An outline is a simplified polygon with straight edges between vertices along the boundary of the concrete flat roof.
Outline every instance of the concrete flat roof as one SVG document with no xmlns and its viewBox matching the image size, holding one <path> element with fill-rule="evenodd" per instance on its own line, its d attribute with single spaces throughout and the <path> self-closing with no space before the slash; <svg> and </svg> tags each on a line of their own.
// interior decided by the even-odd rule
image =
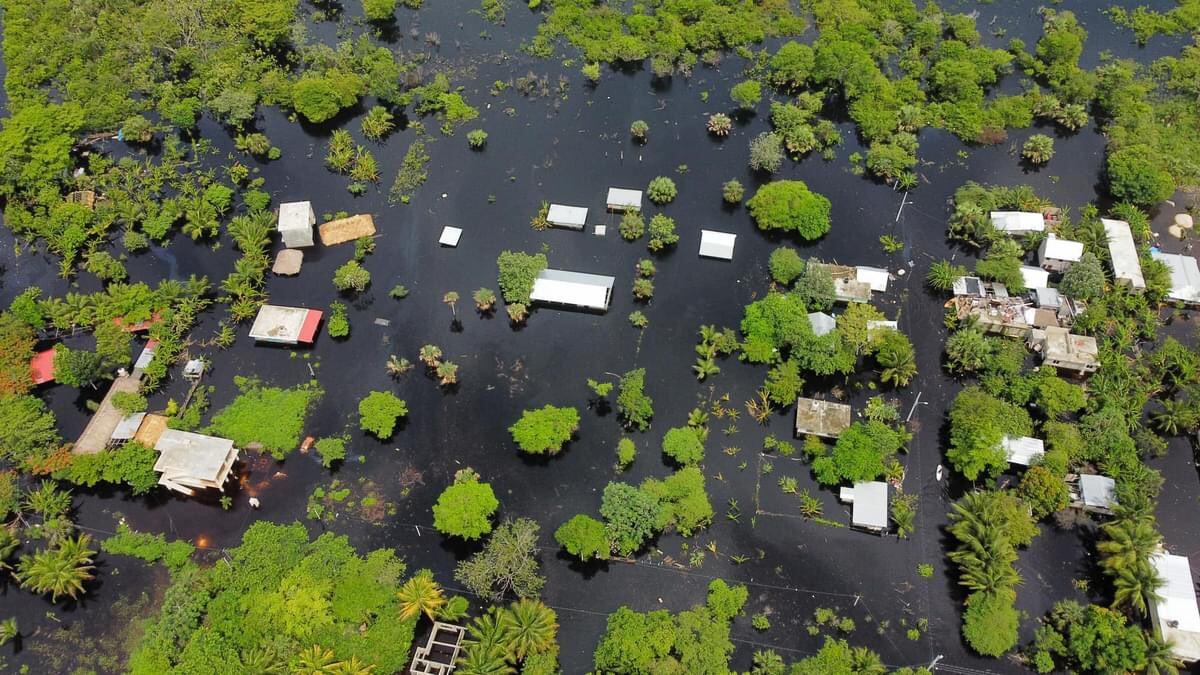
<svg viewBox="0 0 1200 675">
<path fill-rule="evenodd" d="M 228 476 L 237 457 L 237 453 L 232 440 L 173 429 L 165 429 L 153 448 L 161 454 L 153 467 L 165 480 L 191 487 L 221 487 Z"/>
<path fill-rule="evenodd" d="M 572 306 L 590 309 L 607 310 L 615 281 L 615 277 L 553 269 L 544 269 L 536 276 L 530 297 L 532 301 L 560 305 Z"/>
<path fill-rule="evenodd" d="M 704 257 L 732 260 L 733 256 L 737 235 L 730 233 L 708 230 L 701 230 L 701 240 L 699 250 L 699 256 Z"/>
<path fill-rule="evenodd" d="M 1200 304 L 1200 266 L 1197 262 L 1196 258 L 1179 254 L 1164 253 L 1159 251 L 1152 251 L 1151 255 L 1153 259 L 1163 262 L 1170 270 L 1172 286 L 1168 294 L 1169 298 L 1181 301 L 1190 304 Z"/>
<path fill-rule="evenodd" d="M 586 207 L 579 207 L 556 204 L 550 204 L 547 214 L 547 220 L 551 225 L 573 229 L 580 230 L 585 226 L 588 210 Z"/>
<path fill-rule="evenodd" d="M 316 223 L 315 214 L 309 201 L 280 203 L 277 227 L 280 231 L 289 230 L 305 230 L 311 232 L 311 227 Z"/>
<path fill-rule="evenodd" d="M 873 292 L 886 292 L 890 276 L 888 271 L 880 268 L 865 266 L 859 266 L 855 268 L 856 281 L 868 284 Z"/>
<path fill-rule="evenodd" d="M 1021 266 L 1020 271 L 1024 284 L 1027 289 L 1034 289 L 1045 288 L 1049 286 L 1049 272 L 1039 267 L 1025 266 Z"/>
<path fill-rule="evenodd" d="M 1082 501 L 1087 506 L 1109 509 L 1116 504 L 1115 493 L 1115 481 L 1111 478 L 1105 476 L 1093 474 L 1080 474 L 1079 479 L 1079 488 Z"/>
<path fill-rule="evenodd" d="M 812 435 L 829 438 L 836 438 L 851 425 L 851 406 L 830 401 L 799 397 L 796 404 L 795 423 L 796 435 Z"/>
<path fill-rule="evenodd" d="M 888 487 L 886 483 L 881 481 L 855 483 L 852 492 L 852 526 L 882 531 L 887 529 L 889 516 L 888 511 Z"/>
<path fill-rule="evenodd" d="M 1124 221 L 1101 218 L 1108 240 L 1108 246 L 1115 280 L 1127 283 L 1134 289 L 1145 289 L 1145 283 L 1140 264 L 1138 252 L 1128 223 Z"/>
<path fill-rule="evenodd" d="M 310 343 L 315 339 L 316 330 L 322 316 L 322 311 L 304 308 L 273 305 L 268 304 L 261 307 L 248 335 L 260 341 L 287 344 Z"/>
<path fill-rule="evenodd" d="M 439 244 L 443 246 L 452 247 L 457 247 L 460 241 L 463 231 L 460 227 L 445 226 L 439 238 Z"/>
</svg>

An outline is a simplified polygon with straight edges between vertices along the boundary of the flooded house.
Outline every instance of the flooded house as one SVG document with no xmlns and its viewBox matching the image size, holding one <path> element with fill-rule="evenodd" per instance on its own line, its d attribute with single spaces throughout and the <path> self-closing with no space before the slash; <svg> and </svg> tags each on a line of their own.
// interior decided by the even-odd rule
<svg viewBox="0 0 1200 675">
<path fill-rule="evenodd" d="M 1170 655 L 1188 664 L 1200 660 L 1200 611 L 1195 590 L 1196 582 L 1187 556 L 1169 554 L 1161 549 L 1148 559 L 1164 583 L 1147 600 L 1151 623 L 1159 638 L 1170 645 Z"/>
<path fill-rule="evenodd" d="M 638 190 L 613 187 L 610 187 L 607 194 L 606 204 L 609 210 L 622 212 L 629 211 L 641 211 L 642 207 L 642 191 Z"/>
<path fill-rule="evenodd" d="M 1020 271 L 1024 286 L 1028 289 L 1035 290 L 1049 287 L 1049 272 L 1041 267 L 1026 266 L 1022 265 Z"/>
<path fill-rule="evenodd" d="M 376 233 L 376 228 L 371 214 L 359 214 L 343 218 L 335 219 L 322 224 L 318 228 L 322 244 L 326 246 L 331 246 L 356 240 L 363 237 L 372 236 Z"/>
<path fill-rule="evenodd" d="M 550 204 L 546 216 L 546 220 L 551 226 L 575 230 L 583 230 L 585 226 L 588 208 L 556 204 Z"/>
<path fill-rule="evenodd" d="M 1200 270 L 1196 258 L 1179 254 L 1164 253 L 1160 251 L 1151 251 L 1152 258 L 1165 264 L 1170 271 L 1171 287 L 1167 298 L 1181 302 L 1187 305 L 1200 305 Z"/>
<path fill-rule="evenodd" d="M 810 262 L 810 264 L 829 273 L 834 282 L 834 291 L 835 299 L 839 302 L 859 302 L 866 303 L 870 301 L 872 288 L 869 282 L 858 280 L 858 273 L 855 267 L 816 262 Z"/>
<path fill-rule="evenodd" d="M 55 381 L 55 374 L 54 365 L 56 352 L 52 347 L 35 353 L 30 362 L 30 366 L 31 380 L 34 385 L 39 385 L 49 383 Z"/>
<path fill-rule="evenodd" d="M 1092 373 L 1099 369 L 1098 343 L 1094 337 L 1071 334 L 1068 329 L 1059 327 L 1047 327 L 1032 332 L 1029 342 L 1033 349 L 1041 353 L 1043 364 L 1063 370 L 1070 370 L 1082 375 Z"/>
<path fill-rule="evenodd" d="M 1009 337 L 1024 338 L 1028 337 L 1033 329 L 1032 325 L 1034 309 L 1026 299 L 1018 297 L 1008 297 L 1006 290 L 1003 295 L 960 295 L 953 298 L 946 305 L 954 310 L 959 321 L 973 319 L 985 333 L 995 333 Z"/>
<path fill-rule="evenodd" d="M 435 621 L 426 643 L 416 649 L 408 673 L 412 675 L 450 675 L 456 669 L 466 631 L 462 626 Z"/>
<path fill-rule="evenodd" d="M 463 233 L 463 229 L 451 226 L 444 226 L 440 234 L 438 242 L 440 246 L 451 248 L 456 248 L 460 241 Z"/>
<path fill-rule="evenodd" d="M 196 489 L 213 489 L 222 490 L 239 455 L 232 440 L 168 428 L 163 430 L 153 447 L 160 455 L 153 468 L 160 474 L 159 484 L 187 495 L 193 495 Z"/>
<path fill-rule="evenodd" d="M 984 281 L 978 277 L 968 276 L 963 276 L 956 279 L 952 287 L 953 296 L 971 296 L 983 298 L 989 297 L 1008 298 L 1009 294 L 1005 285 L 1001 283 Z"/>
<path fill-rule="evenodd" d="M 260 342 L 290 345 L 310 344 L 314 341 L 323 313 L 319 310 L 304 308 L 265 304 L 260 309 L 249 332 L 250 336 Z"/>
<path fill-rule="evenodd" d="M 709 230 L 701 230 L 701 238 L 698 256 L 703 257 L 727 260 L 732 260 L 737 236 L 736 234 Z"/>
<path fill-rule="evenodd" d="M 1137 291 L 1143 291 L 1146 287 L 1140 264 L 1139 254 L 1128 222 L 1124 221 L 1102 218 L 1101 221 L 1107 237 L 1111 264 L 1115 281 Z"/>
<path fill-rule="evenodd" d="M 887 483 L 881 481 L 858 482 L 852 487 L 842 487 L 839 492 L 839 501 L 852 505 L 851 522 L 852 527 L 880 534 L 887 532 L 889 516 L 888 508 L 889 490 Z"/>
<path fill-rule="evenodd" d="M 835 439 L 851 425 L 851 406 L 834 402 L 801 397 L 797 399 L 795 418 L 795 432 L 796 436 L 812 435 L 824 438 Z"/>
<path fill-rule="evenodd" d="M 553 269 L 543 269 L 535 278 L 530 298 L 533 302 L 555 306 L 600 311 L 607 311 L 611 298 L 615 277 Z"/>
<path fill-rule="evenodd" d="M 998 231 L 1011 235 L 1022 235 L 1043 232 L 1046 228 L 1046 219 L 1043 213 L 1037 212 L 1007 211 L 992 211 L 989 215 L 993 227 Z"/>
<path fill-rule="evenodd" d="M 1105 515 L 1112 515 L 1113 509 L 1117 504 L 1115 493 L 1115 480 L 1109 477 L 1095 474 L 1068 474 L 1065 478 L 1067 484 L 1071 506 L 1084 511 Z"/>
<path fill-rule="evenodd" d="M 1052 231 L 1041 244 L 1038 250 L 1038 261 L 1040 267 L 1051 272 L 1060 273 L 1065 272 L 1071 265 L 1080 260 L 1084 252 L 1084 245 L 1080 242 L 1058 238 Z"/>
<path fill-rule="evenodd" d="M 823 312 L 812 312 L 807 315 L 813 333 L 817 336 L 823 336 L 832 332 L 836 327 L 836 319 L 832 316 Z"/>
<path fill-rule="evenodd" d="M 278 214 L 277 229 L 285 246 L 289 248 L 296 248 L 314 246 L 313 227 L 317 221 L 311 203 L 307 201 L 289 202 L 280 204 Z"/>
<path fill-rule="evenodd" d="M 868 285 L 873 292 L 886 292 L 890 278 L 890 273 L 885 269 L 867 266 L 857 266 L 855 269 L 855 280 L 860 283 L 864 283 Z"/>
</svg>

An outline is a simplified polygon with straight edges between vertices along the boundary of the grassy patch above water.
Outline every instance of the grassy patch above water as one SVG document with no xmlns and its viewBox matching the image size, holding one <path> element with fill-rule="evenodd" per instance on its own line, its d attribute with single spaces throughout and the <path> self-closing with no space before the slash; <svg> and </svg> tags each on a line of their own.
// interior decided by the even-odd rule
<svg viewBox="0 0 1200 675">
<path fill-rule="evenodd" d="M 298 446 L 307 412 L 323 392 L 315 383 L 288 389 L 264 386 L 256 378 L 235 377 L 235 383 L 241 392 L 237 398 L 213 417 L 209 432 L 231 439 L 241 448 L 255 442 L 277 459 L 281 459 Z"/>
</svg>

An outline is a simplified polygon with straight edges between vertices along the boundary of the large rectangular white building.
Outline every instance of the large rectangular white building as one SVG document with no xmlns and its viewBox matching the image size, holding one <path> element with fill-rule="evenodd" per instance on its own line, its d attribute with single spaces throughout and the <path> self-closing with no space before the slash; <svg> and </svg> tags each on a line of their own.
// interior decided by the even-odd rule
<svg viewBox="0 0 1200 675">
<path fill-rule="evenodd" d="M 1107 238 L 1114 278 L 1119 283 L 1124 284 L 1135 290 L 1144 290 L 1146 286 L 1140 265 L 1140 261 L 1136 245 L 1133 238 L 1129 224 L 1125 221 L 1101 218 L 1101 222 L 1104 227 Z"/>
<path fill-rule="evenodd" d="M 607 206 L 610 210 L 617 211 L 630 211 L 628 210 L 640 211 L 642 206 L 642 191 L 638 190 L 610 187 L 608 191 L 607 200 Z"/>
<path fill-rule="evenodd" d="M 1042 213 L 1013 211 L 992 211 L 989 215 L 993 225 L 997 230 L 1008 234 L 1019 235 L 1045 231 L 1045 219 Z"/>
<path fill-rule="evenodd" d="M 574 307 L 602 311 L 608 311 L 615 277 L 551 269 L 544 269 L 536 276 L 530 297 L 532 301 L 552 305 Z"/>
<path fill-rule="evenodd" d="M 551 204 L 548 209 L 546 219 L 549 224 L 558 227 L 577 230 L 582 230 L 585 225 L 588 209 L 584 207 L 579 207 L 556 204 Z"/>
<path fill-rule="evenodd" d="M 1157 592 L 1157 597 L 1149 598 L 1149 610 L 1152 623 L 1160 637 L 1171 644 L 1171 654 L 1184 662 L 1194 662 L 1200 659 L 1200 608 L 1197 603 L 1195 584 L 1188 557 L 1159 552 L 1150 557 L 1150 561 L 1164 582 Z"/>
</svg>

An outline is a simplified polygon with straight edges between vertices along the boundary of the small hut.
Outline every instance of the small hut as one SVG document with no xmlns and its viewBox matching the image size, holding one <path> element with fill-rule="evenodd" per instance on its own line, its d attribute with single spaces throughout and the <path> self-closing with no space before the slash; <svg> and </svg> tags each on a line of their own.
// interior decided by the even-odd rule
<svg viewBox="0 0 1200 675">
<path fill-rule="evenodd" d="M 839 500 L 852 505 L 851 526 L 857 528 L 880 534 L 886 532 L 888 525 L 888 503 L 889 499 L 887 483 L 880 481 L 856 482 L 853 487 L 841 487 L 839 494 Z"/>
<path fill-rule="evenodd" d="M 642 191 L 638 190 L 610 187 L 608 191 L 607 199 L 606 203 L 609 210 L 614 211 L 640 211 L 642 207 Z"/>
<path fill-rule="evenodd" d="M 588 209 L 584 207 L 580 207 L 555 204 L 551 204 L 548 209 L 546 219 L 549 224 L 558 227 L 575 230 L 584 230 Z"/>
<path fill-rule="evenodd" d="M 312 246 L 314 242 L 313 237 L 313 227 L 316 222 L 315 214 L 309 201 L 305 201 L 299 202 L 289 202 L 280 204 L 278 215 L 277 229 L 285 246 L 291 248 Z"/>
<path fill-rule="evenodd" d="M 320 237 L 323 245 L 331 246 L 359 239 L 363 237 L 372 236 L 377 232 L 371 214 L 361 214 L 330 221 L 319 226 Z"/>
<path fill-rule="evenodd" d="M 702 230 L 699 252 L 698 256 L 728 260 L 732 260 L 737 236 L 736 234 L 707 230 Z"/>
</svg>

